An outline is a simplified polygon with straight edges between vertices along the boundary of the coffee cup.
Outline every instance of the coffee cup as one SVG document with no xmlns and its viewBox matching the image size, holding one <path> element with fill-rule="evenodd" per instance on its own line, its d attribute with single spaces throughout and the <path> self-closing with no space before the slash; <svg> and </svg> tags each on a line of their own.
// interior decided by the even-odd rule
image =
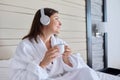
<svg viewBox="0 0 120 80">
<path fill-rule="evenodd" d="M 63 54 L 65 50 L 64 47 L 65 49 L 64 44 L 57 44 L 57 45 L 59 49 L 59 53 L 62 54 Z"/>
</svg>

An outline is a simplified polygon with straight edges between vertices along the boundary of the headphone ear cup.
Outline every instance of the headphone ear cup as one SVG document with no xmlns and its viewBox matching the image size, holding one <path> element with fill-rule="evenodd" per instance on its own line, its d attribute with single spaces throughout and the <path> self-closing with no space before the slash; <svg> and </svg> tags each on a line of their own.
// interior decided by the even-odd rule
<svg viewBox="0 0 120 80">
<path fill-rule="evenodd" d="M 50 23 L 50 19 L 49 16 L 45 15 L 44 10 L 44 9 L 43 7 L 40 11 L 41 15 L 40 22 L 44 25 L 48 25 Z"/>
<path fill-rule="evenodd" d="M 50 22 L 50 18 L 48 16 L 44 15 L 42 17 L 41 15 L 40 22 L 44 25 L 48 25 Z"/>
</svg>

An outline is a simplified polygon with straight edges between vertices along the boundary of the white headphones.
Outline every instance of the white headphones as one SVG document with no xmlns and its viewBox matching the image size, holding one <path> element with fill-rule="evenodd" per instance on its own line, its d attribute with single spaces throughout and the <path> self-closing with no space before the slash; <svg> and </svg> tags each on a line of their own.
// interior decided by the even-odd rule
<svg viewBox="0 0 120 80">
<path fill-rule="evenodd" d="M 44 10 L 44 9 L 43 7 L 40 11 L 41 15 L 40 22 L 44 25 L 48 25 L 50 23 L 50 19 L 49 16 L 45 15 Z"/>
</svg>

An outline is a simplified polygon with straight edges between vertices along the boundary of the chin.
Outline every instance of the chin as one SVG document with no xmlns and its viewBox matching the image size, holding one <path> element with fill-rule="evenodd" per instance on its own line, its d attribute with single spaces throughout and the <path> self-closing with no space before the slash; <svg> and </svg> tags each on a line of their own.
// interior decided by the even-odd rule
<svg viewBox="0 0 120 80">
<path fill-rule="evenodd" d="M 56 33 L 55 31 L 55 34 L 59 34 L 60 32 L 61 31 L 57 31 Z"/>
</svg>

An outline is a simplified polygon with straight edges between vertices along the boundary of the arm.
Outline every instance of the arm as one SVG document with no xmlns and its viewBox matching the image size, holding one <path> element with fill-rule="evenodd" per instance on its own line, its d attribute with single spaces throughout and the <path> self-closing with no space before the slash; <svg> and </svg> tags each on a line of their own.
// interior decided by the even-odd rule
<svg viewBox="0 0 120 80">
<path fill-rule="evenodd" d="M 45 54 L 44 58 L 43 59 L 40 63 L 39 65 L 43 68 L 47 68 L 45 67 L 54 61 L 52 60 L 55 60 L 58 56 L 58 51 L 59 51 L 57 46 L 53 46 L 55 47 L 49 49 Z"/>
<path fill-rule="evenodd" d="M 19 44 L 19 45 L 16 50 L 16 53 L 14 57 L 11 62 L 11 78 L 10 76 L 11 80 L 37 80 L 46 79 L 48 76 L 47 72 L 46 71 L 46 70 L 39 66 L 39 62 L 38 62 L 35 60 L 34 60 L 32 55 L 35 53 L 31 47 L 30 46 L 30 45 L 23 43 Z"/>
<path fill-rule="evenodd" d="M 86 64 L 80 55 L 80 53 L 73 53 L 75 54 L 71 54 L 69 57 L 69 60 L 72 65 L 72 67 L 71 67 L 66 64 L 64 63 L 66 62 L 62 62 L 63 64 L 63 68 L 64 66 L 65 71 L 72 71 L 73 70 L 82 68 L 87 67 L 88 68 L 87 64 Z"/>
<path fill-rule="evenodd" d="M 65 50 L 65 52 L 62 57 L 61 62 L 63 65 L 64 70 L 67 71 L 71 71 L 75 69 L 86 67 L 88 67 L 84 61 L 83 60 L 81 56 L 80 57 L 80 53 L 71 54 L 72 52 L 68 46 L 68 44 L 64 41 L 61 39 L 57 39 L 58 43 L 57 41 L 58 44 L 63 43 L 66 45 Z"/>
<path fill-rule="evenodd" d="M 11 80 L 39 80 L 47 78 L 48 76 L 47 72 L 43 69 L 44 68 L 38 67 L 40 66 L 33 62 L 29 62 L 25 63 L 27 62 L 23 63 L 22 61 L 22 63 L 16 60 L 12 60 L 12 66 L 13 66 L 15 67 L 12 67 L 11 71 L 12 69 Z M 15 64 L 16 66 L 14 66 Z"/>
<path fill-rule="evenodd" d="M 65 46 L 65 51 L 62 57 L 65 64 L 69 65 L 70 67 L 74 67 L 73 66 L 70 61 L 69 59 L 69 55 L 70 56 L 72 51 L 71 50 L 68 46 Z"/>
</svg>

